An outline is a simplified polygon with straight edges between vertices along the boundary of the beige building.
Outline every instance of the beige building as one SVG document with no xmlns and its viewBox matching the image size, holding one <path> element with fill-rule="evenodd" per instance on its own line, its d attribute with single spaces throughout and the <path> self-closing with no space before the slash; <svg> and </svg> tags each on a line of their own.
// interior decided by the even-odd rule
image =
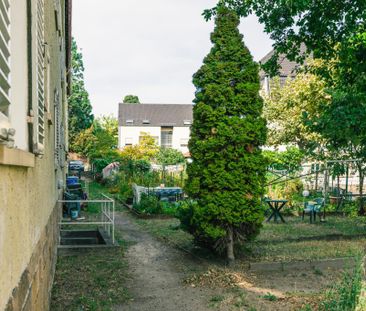
<svg viewBox="0 0 366 311">
<path fill-rule="evenodd" d="M 65 162 L 67 147 L 65 132 L 67 132 L 67 95 L 70 37 L 71 0 L 0 0 L 0 310 L 30 310 L 41 311 L 49 309 L 49 300 L 56 260 L 58 236 L 58 213 L 55 203 L 62 194 L 65 176 Z"/>
<path fill-rule="evenodd" d="M 190 136 L 190 127 L 193 121 L 193 104 L 135 104 L 119 103 L 119 132 L 118 145 L 120 150 L 126 146 L 138 144 L 143 136 L 147 134 L 155 138 L 157 145 L 168 148 L 173 148 L 178 150 L 185 154 L 188 154 L 188 143 Z"/>
</svg>

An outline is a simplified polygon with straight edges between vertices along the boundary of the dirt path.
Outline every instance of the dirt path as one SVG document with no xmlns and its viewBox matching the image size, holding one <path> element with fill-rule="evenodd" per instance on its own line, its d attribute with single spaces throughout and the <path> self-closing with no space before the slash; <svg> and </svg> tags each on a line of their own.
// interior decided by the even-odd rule
<svg viewBox="0 0 366 311">
<path fill-rule="evenodd" d="M 195 288 L 184 285 L 182 281 L 188 272 L 189 268 L 185 263 L 190 260 L 187 255 L 158 241 L 148 233 L 143 231 L 135 222 L 132 216 L 127 212 L 116 213 L 116 228 L 121 234 L 125 241 L 132 244 L 128 249 L 126 256 L 129 263 L 130 280 L 128 282 L 127 286 L 132 298 L 127 304 L 116 306 L 114 310 L 133 311 L 173 311 L 177 310 L 182 311 L 200 311 L 211 310 L 208 306 L 209 299 L 213 296 L 211 290 L 199 288 Z"/>
</svg>

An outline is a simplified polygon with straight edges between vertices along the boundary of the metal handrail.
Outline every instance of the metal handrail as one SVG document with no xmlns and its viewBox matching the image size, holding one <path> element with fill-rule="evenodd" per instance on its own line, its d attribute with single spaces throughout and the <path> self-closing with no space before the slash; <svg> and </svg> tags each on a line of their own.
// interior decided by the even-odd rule
<svg viewBox="0 0 366 311">
<path fill-rule="evenodd" d="M 102 200 L 98 199 L 90 200 L 58 200 L 57 203 L 101 203 L 101 211 L 100 215 L 102 216 L 102 221 L 65 221 L 61 220 L 59 223 L 59 226 L 68 225 L 103 225 L 105 230 L 108 232 L 112 239 L 112 243 L 115 244 L 115 201 L 109 197 L 104 194 L 101 195 L 107 199 Z"/>
</svg>

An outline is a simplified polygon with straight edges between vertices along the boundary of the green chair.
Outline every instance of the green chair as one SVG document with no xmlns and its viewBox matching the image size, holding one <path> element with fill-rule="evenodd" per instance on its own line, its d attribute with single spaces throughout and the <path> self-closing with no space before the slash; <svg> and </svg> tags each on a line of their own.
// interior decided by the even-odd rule
<svg viewBox="0 0 366 311">
<path fill-rule="evenodd" d="M 304 207 L 302 215 L 302 219 L 304 220 L 305 213 L 310 215 L 310 223 L 314 223 L 312 222 L 316 220 L 316 215 L 320 213 L 322 208 L 323 206 L 324 208 L 324 198 L 316 198 L 315 200 L 314 198 L 314 203 L 312 202 L 306 202 L 304 203 Z"/>
</svg>

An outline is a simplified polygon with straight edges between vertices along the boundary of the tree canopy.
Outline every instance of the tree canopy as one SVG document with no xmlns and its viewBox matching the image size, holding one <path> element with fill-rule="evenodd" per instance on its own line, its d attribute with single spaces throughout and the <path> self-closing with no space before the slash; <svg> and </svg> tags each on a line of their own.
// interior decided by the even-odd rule
<svg viewBox="0 0 366 311">
<path fill-rule="evenodd" d="M 73 38 L 72 42 L 71 57 L 72 63 L 71 69 L 72 73 L 71 88 L 71 94 L 68 99 L 68 122 L 69 146 L 71 151 L 76 151 L 75 141 L 80 133 L 90 127 L 94 119 L 92 112 L 92 107 L 90 102 L 88 93 L 85 88 L 84 77 L 84 66 L 82 53 L 79 51 L 75 40 Z"/>
<path fill-rule="evenodd" d="M 239 21 L 237 14 L 224 6 L 219 6 L 215 29 L 211 36 L 213 46 L 210 52 L 205 58 L 202 67 L 193 75 L 193 82 L 196 88 L 195 105 L 193 109 L 194 118 L 189 145 L 192 161 L 187 167 L 188 178 L 186 189 L 191 197 L 198 202 L 193 207 L 188 230 L 194 235 L 196 242 L 226 253 L 229 261 L 234 260 L 234 243 L 248 239 L 257 233 L 263 219 L 263 213 L 260 201 L 265 170 L 265 164 L 259 147 L 266 142 L 266 121 L 261 117 L 263 104 L 259 92 L 259 82 L 258 67 L 244 43 L 243 38 L 238 29 Z"/>
<path fill-rule="evenodd" d="M 139 97 L 134 95 L 126 95 L 123 100 L 123 103 L 134 103 L 139 104 L 140 102 Z"/>
<path fill-rule="evenodd" d="M 139 142 L 139 144 L 134 145 L 126 146 L 120 151 L 120 155 L 134 160 L 149 160 L 149 161 L 155 158 L 159 151 L 159 148 L 157 144 L 156 139 L 147 133 L 141 132 L 140 134 L 141 138 Z"/>
<path fill-rule="evenodd" d="M 184 163 L 185 159 L 184 156 L 181 151 L 171 148 L 163 148 L 161 147 L 155 158 L 155 159 L 158 164 L 165 165 L 174 165 Z"/>
<path fill-rule="evenodd" d="M 267 120 L 269 124 L 269 131 L 267 144 L 272 146 L 287 145 L 296 145 L 303 151 L 310 153 L 322 146 L 322 139 L 320 134 L 307 126 L 304 119 L 304 114 L 311 115 L 313 119 L 318 118 L 320 107 L 326 105 L 330 102 L 331 97 L 326 90 L 326 82 L 318 76 L 309 72 L 301 72 L 293 80 L 288 79 L 282 87 L 278 77 L 271 79 L 270 86 L 270 94 L 263 94 L 264 102 L 264 116 Z"/>
<path fill-rule="evenodd" d="M 315 58 L 332 59 L 341 55 L 347 55 L 354 53 L 349 48 L 349 41 L 359 34 L 365 32 L 366 16 L 366 1 L 362 0 L 346 0 L 342 1 L 336 0 L 317 1 L 295 0 L 290 1 L 276 0 L 269 1 L 257 0 L 245 1 L 247 0 L 221 0 L 220 3 L 224 3 L 237 12 L 241 16 L 245 17 L 253 13 L 258 16 L 260 23 L 264 24 L 264 29 L 274 41 L 274 46 L 275 53 L 269 62 L 264 66 L 273 76 L 278 68 L 278 56 L 282 53 L 286 54 L 290 60 L 296 60 L 301 61 L 305 59 L 306 55 L 300 55 L 300 48 L 301 44 L 306 44 L 308 56 L 311 52 Z M 217 12 L 217 6 L 216 8 L 205 10 L 204 15 L 207 20 Z"/>
<path fill-rule="evenodd" d="M 118 136 L 118 123 L 117 119 L 111 116 L 102 116 L 102 117 L 95 119 L 90 127 L 80 132 L 76 138 L 74 142 L 74 150 L 82 155 L 91 159 L 99 158 L 114 153 L 116 153 Z"/>
</svg>

